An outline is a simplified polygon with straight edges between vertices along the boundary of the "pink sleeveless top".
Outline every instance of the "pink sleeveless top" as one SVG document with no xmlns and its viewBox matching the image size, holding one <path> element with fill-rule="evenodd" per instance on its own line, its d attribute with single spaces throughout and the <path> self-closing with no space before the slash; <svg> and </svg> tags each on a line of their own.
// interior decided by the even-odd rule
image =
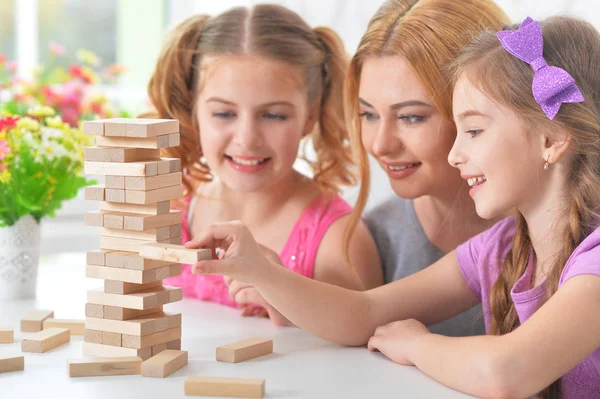
<svg viewBox="0 0 600 399">
<path fill-rule="evenodd" d="M 350 213 L 352 209 L 348 203 L 337 195 L 330 200 L 323 193 L 313 201 L 302 214 L 296 223 L 284 247 L 279 255 L 285 267 L 306 277 L 313 278 L 315 260 L 320 243 L 330 225 L 339 218 Z M 233 307 L 238 306 L 229 296 L 227 287 L 222 276 L 216 275 L 195 275 L 191 273 L 191 265 L 182 264 L 182 275 L 163 280 L 166 286 L 182 287 L 184 296 L 189 297 L 196 297 L 203 300 L 219 303 Z M 188 224 L 188 213 L 191 197 L 186 197 L 186 209 L 182 210 L 182 239 L 184 243 L 191 240 Z"/>
</svg>

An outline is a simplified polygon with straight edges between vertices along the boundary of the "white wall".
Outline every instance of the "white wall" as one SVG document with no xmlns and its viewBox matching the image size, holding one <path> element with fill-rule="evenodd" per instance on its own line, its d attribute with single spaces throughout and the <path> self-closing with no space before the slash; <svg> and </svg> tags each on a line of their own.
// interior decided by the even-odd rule
<svg viewBox="0 0 600 399">
<path fill-rule="evenodd" d="M 311 26 L 328 25 L 335 29 L 343 39 L 349 53 L 353 53 L 371 17 L 383 1 L 377 0 L 269 0 L 262 1 L 248 0 L 221 0 L 212 2 L 205 0 L 172 0 L 169 6 L 170 26 L 195 13 L 206 13 L 213 15 L 235 6 L 248 6 L 265 1 L 279 3 L 299 13 Z M 85 202 L 81 197 L 66 204 L 56 220 L 46 220 L 42 227 L 42 252 L 77 251 L 98 247 L 97 229 L 83 226 L 83 214 L 85 210 L 97 209 L 95 202 Z M 520 21 L 528 16 L 538 19 L 560 13 L 582 17 L 595 24 L 600 30 L 600 0 L 497 0 L 498 3 L 514 21 Z M 392 194 L 387 178 L 377 165 L 372 165 L 372 189 L 368 209 Z M 351 201 L 356 197 L 357 189 L 352 189 L 345 192 L 345 197 Z"/>
</svg>

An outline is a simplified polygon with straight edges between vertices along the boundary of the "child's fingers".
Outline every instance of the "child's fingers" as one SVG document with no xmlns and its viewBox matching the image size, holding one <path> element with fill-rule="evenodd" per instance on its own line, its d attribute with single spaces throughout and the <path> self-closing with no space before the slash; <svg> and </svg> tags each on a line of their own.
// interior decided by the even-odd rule
<svg viewBox="0 0 600 399">
<path fill-rule="evenodd" d="M 245 231 L 246 227 L 239 221 L 235 221 L 231 222 L 214 223 L 207 226 L 204 231 L 195 238 L 185 244 L 185 248 L 215 248 L 219 247 L 226 250 L 231 245 L 233 241 L 239 238 Z"/>
<path fill-rule="evenodd" d="M 193 265 L 191 270 L 193 274 L 210 274 L 229 275 L 232 271 L 231 262 L 224 260 L 203 260 Z"/>
<path fill-rule="evenodd" d="M 383 339 L 379 336 L 374 336 L 370 338 L 367 345 L 369 351 L 377 351 L 379 347 L 380 341 Z"/>
</svg>

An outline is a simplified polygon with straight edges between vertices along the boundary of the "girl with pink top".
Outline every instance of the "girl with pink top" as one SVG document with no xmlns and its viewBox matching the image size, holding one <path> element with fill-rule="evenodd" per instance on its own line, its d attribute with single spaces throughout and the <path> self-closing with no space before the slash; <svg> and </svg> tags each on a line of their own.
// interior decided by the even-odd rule
<svg viewBox="0 0 600 399">
<path fill-rule="evenodd" d="M 528 18 L 517 29 L 485 33 L 464 50 L 453 65 L 454 87 L 453 112 L 458 134 L 448 159 L 467 181 L 479 216 L 490 219 L 513 211 L 517 213 L 471 239 L 425 270 L 381 287 L 361 292 L 323 284 L 287 271 L 262 254 L 248 229 L 238 221 L 211 225 L 187 247 L 219 247 L 225 251 L 221 260 L 203 261 L 195 265 L 192 272 L 224 274 L 254 285 L 266 300 L 297 325 L 322 338 L 347 345 L 365 345 L 402 365 L 413 365 L 443 384 L 478 397 L 600 398 L 600 162 L 600 35 L 589 23 L 566 17 L 553 17 L 540 24 Z M 431 333 L 427 327 L 472 307 L 482 302 L 488 336 L 454 338 Z"/>
<path fill-rule="evenodd" d="M 304 276 L 351 289 L 374 288 L 382 283 L 382 271 L 374 242 L 363 223 L 352 237 L 352 250 L 347 262 L 341 243 L 352 208 L 337 195 L 341 186 L 355 183 L 343 117 L 342 89 L 347 60 L 341 40 L 331 29 L 322 27 L 312 29 L 295 13 L 283 7 L 272 5 L 257 5 L 252 8 L 235 8 L 214 17 L 202 15 L 191 17 L 173 30 L 164 46 L 148 88 L 150 99 L 156 111 L 152 117 L 179 119 L 182 138 L 181 146 L 166 151 L 164 155 L 181 158 L 188 195 L 179 207 L 183 212 L 183 241 L 191 240 L 210 223 L 241 219 L 248 226 L 270 255 L 277 254 L 287 269 Z M 290 323 L 250 285 L 218 276 L 192 275 L 189 265 L 184 265 L 182 275 L 166 280 L 165 284 L 183 287 L 184 295 L 243 309 L 243 315 L 266 314 L 278 326 Z M 306 160 L 312 169 L 314 178 L 307 178 L 293 168 L 302 140 L 312 140 L 316 155 Z"/>
</svg>

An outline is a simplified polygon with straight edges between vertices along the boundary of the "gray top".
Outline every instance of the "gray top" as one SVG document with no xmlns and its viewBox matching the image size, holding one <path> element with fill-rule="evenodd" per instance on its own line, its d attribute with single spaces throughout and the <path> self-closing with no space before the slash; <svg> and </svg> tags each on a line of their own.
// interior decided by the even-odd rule
<svg viewBox="0 0 600 399">
<path fill-rule="evenodd" d="M 394 197 L 384 202 L 373 209 L 367 212 L 364 219 L 376 243 L 381 258 L 385 282 L 388 283 L 400 279 L 415 273 L 434 263 L 445 255 L 434 246 L 425 235 L 415 212 L 413 201 L 397 197 Z M 432 332 L 449 336 L 484 335 L 485 331 L 483 315 L 480 304 L 470 310 L 438 324 L 428 327 Z"/>
</svg>

